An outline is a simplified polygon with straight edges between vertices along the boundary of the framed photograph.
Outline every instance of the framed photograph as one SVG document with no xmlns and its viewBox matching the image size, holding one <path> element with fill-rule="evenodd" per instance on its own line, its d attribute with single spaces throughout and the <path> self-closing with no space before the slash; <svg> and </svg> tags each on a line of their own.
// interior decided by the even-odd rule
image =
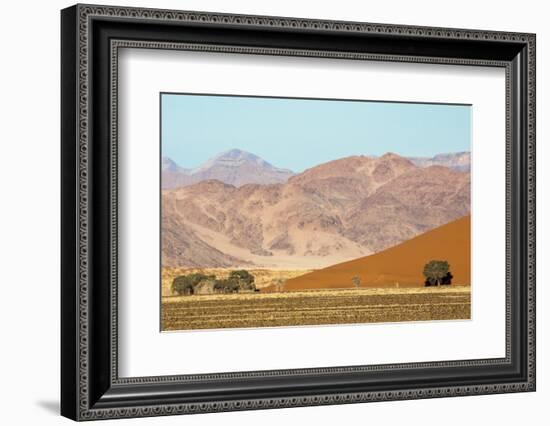
<svg viewBox="0 0 550 426">
<path fill-rule="evenodd" d="M 162 287 L 161 292 L 161 331 L 436 320 L 471 320 L 471 105 L 434 103 L 176 93 L 160 93 L 161 192 L 160 217 Z M 446 151 L 431 157 L 421 156 L 434 150 Z"/>
<path fill-rule="evenodd" d="M 77 5 L 61 11 L 62 85 L 62 343 L 61 412 L 74 421 L 514 392 L 535 391 L 535 34 L 516 33 L 86 5 Z"/>
</svg>

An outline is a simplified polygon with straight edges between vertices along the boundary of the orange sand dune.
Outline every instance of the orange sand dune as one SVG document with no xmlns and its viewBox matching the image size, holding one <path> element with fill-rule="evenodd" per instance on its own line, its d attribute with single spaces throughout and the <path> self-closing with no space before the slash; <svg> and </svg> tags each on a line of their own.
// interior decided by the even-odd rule
<svg viewBox="0 0 550 426">
<path fill-rule="evenodd" d="M 361 280 L 361 287 L 415 287 L 424 285 L 423 268 L 426 263 L 431 260 L 447 260 L 450 265 L 450 270 L 454 277 L 451 284 L 470 284 L 470 216 L 466 216 L 459 219 L 429 231 L 405 242 L 375 254 L 338 264 L 303 275 L 286 281 L 284 290 L 296 290 L 326 288 L 346 288 L 353 287 L 352 278 L 357 275 Z"/>
</svg>

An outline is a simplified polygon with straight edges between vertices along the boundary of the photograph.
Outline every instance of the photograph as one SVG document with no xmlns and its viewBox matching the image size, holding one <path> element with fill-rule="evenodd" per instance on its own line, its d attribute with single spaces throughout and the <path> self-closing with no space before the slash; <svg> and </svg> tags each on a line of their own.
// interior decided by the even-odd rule
<svg viewBox="0 0 550 426">
<path fill-rule="evenodd" d="M 19 171 L 28 159 L 36 159 L 57 175 L 60 204 L 44 190 L 54 186 L 33 166 L 26 186 L 6 180 L 32 207 L 16 202 L 16 215 L 54 204 L 60 250 L 40 250 L 22 240 L 22 233 L 34 236 L 33 225 L 46 232 L 57 229 L 39 220 L 16 226 L 7 221 L 17 237 L 10 250 L 17 256 L 35 251 L 41 277 L 46 275 L 43 259 L 59 274 L 61 291 L 50 292 L 58 301 L 35 297 L 38 306 L 61 308 L 54 322 L 60 338 L 44 333 L 41 311 L 34 309 L 28 329 L 7 327 L 19 336 L 36 335 L 24 349 L 31 353 L 46 340 L 57 343 L 49 361 L 36 364 L 51 376 L 62 416 L 77 421 L 154 417 L 211 413 L 207 418 L 250 416 L 253 424 L 281 423 L 272 409 L 324 406 L 333 424 L 366 403 L 371 417 L 436 424 L 449 413 L 462 413 L 456 424 L 470 424 L 489 403 L 500 421 L 520 423 L 547 394 L 537 396 L 537 288 L 537 190 L 544 191 L 545 178 L 537 180 L 536 74 L 545 75 L 536 47 L 548 34 L 540 12 L 534 21 L 521 18 L 521 6 L 508 13 L 457 7 L 450 16 L 432 7 L 390 7 L 380 4 L 337 11 L 255 8 L 208 7 L 204 10 L 85 4 L 63 5 L 60 23 L 43 26 L 56 42 L 53 56 L 40 43 L 37 59 L 61 55 L 51 73 L 57 84 L 38 84 L 47 91 L 60 85 L 59 106 L 37 115 L 44 125 L 29 117 L 27 98 L 18 92 L 12 109 L 25 112 L 10 140 L 38 140 L 35 150 L 26 143 L 11 144 L 24 153 L 5 156 Z M 46 149 L 44 128 L 60 132 L 60 149 Z M 16 278 L 5 281 L 17 284 L 30 259 L 27 254 Z M 434 399 L 432 417 L 427 415 L 422 399 Z M 23 139 L 20 132 L 37 128 L 39 136 Z M 21 307 L 12 296 L 13 318 L 20 318 Z M 43 397 L 40 407 L 51 407 L 54 399 Z M 16 405 L 16 416 L 30 411 Z"/>
<path fill-rule="evenodd" d="M 470 320 L 471 311 L 471 273 L 471 217 L 472 105 L 351 99 L 326 99 L 258 96 L 234 94 L 164 93 L 160 95 L 160 239 L 161 331 L 169 331 L 455 320 Z"/>
</svg>

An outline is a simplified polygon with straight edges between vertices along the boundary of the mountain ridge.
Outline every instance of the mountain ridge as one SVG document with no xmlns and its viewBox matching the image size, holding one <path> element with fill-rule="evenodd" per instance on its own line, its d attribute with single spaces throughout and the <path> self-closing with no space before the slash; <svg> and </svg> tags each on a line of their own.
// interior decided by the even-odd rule
<svg viewBox="0 0 550 426">
<path fill-rule="evenodd" d="M 466 151 L 462 152 L 438 154 L 432 157 L 403 157 L 393 153 L 387 153 L 381 156 L 372 156 L 364 155 L 350 156 L 334 160 L 311 167 L 300 173 L 296 173 L 289 169 L 276 167 L 262 158 L 249 152 L 237 149 L 232 149 L 216 155 L 210 158 L 195 168 L 183 168 L 170 158 L 166 156 L 162 157 L 162 189 L 168 189 L 195 184 L 203 180 L 215 179 L 238 187 L 247 184 L 264 184 L 283 183 L 290 179 L 312 172 L 322 165 L 336 164 L 343 161 L 356 161 L 381 159 L 407 161 L 419 167 L 428 167 L 436 165 L 447 167 L 456 171 L 465 172 L 470 172 L 470 152 Z"/>
<path fill-rule="evenodd" d="M 449 153 L 444 153 L 438 154 L 432 157 L 409 157 L 410 160 L 416 165 L 420 167 L 426 167 L 436 165 L 448 167 L 456 171 L 469 172 L 471 168 L 471 153 L 468 151 L 461 151 L 463 152 Z"/>
<path fill-rule="evenodd" d="M 285 182 L 288 178 L 294 174 L 291 170 L 279 168 L 274 166 L 255 154 L 236 149 L 232 149 L 214 156 L 195 168 L 189 169 L 180 168 L 175 161 L 167 157 L 162 157 L 162 188 L 166 189 L 195 184 L 204 180 L 216 179 L 228 184 L 239 186 L 251 183 L 266 184 Z"/>
<path fill-rule="evenodd" d="M 391 153 L 378 157 L 354 156 L 323 163 L 291 177 L 284 182 L 265 184 L 249 183 L 238 186 L 211 179 L 162 191 L 162 246 L 163 266 L 189 266 L 193 259 L 204 259 L 203 267 L 232 267 L 250 265 L 273 268 L 315 269 L 380 251 L 470 213 L 470 175 L 437 165 L 419 167 L 406 158 Z M 205 244 L 188 244 L 196 239 Z"/>
</svg>

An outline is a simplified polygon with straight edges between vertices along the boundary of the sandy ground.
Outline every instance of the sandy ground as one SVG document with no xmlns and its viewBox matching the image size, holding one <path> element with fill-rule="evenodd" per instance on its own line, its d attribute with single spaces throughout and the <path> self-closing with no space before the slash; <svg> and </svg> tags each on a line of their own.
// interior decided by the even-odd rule
<svg viewBox="0 0 550 426">
<path fill-rule="evenodd" d="M 343 249 L 336 253 L 323 256 L 316 256 L 312 255 L 304 256 L 291 255 L 281 251 L 276 250 L 272 250 L 273 256 L 262 256 L 251 253 L 248 249 L 237 246 L 231 243 L 229 238 L 223 235 L 196 224 L 188 223 L 187 225 L 204 241 L 213 247 L 224 253 L 228 253 L 237 258 L 246 260 L 253 263 L 258 268 L 264 268 L 286 270 L 292 270 L 296 269 L 305 270 L 319 269 L 359 257 L 371 254 L 369 251 L 348 240 L 342 241 Z M 322 245 L 324 241 L 327 244 L 333 244 L 336 237 L 332 234 L 324 233 L 320 231 L 315 233 L 316 245 Z M 312 239 L 310 231 L 307 237 L 303 235 L 292 235 L 293 241 L 298 242 L 302 240 Z M 304 251 L 305 247 L 297 247 L 297 251 Z M 294 234 L 298 234 L 299 230 L 294 230 Z"/>
</svg>

